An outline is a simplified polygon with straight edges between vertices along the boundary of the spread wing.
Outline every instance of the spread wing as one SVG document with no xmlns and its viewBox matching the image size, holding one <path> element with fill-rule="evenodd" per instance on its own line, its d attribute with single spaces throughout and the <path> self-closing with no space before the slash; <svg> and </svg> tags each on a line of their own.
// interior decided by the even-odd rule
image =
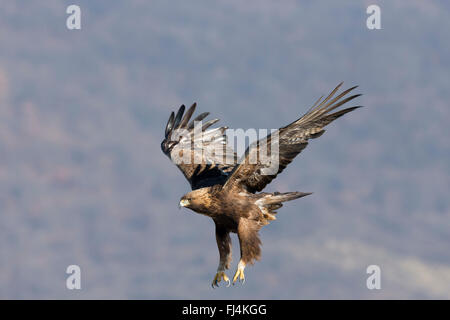
<svg viewBox="0 0 450 320">
<path fill-rule="evenodd" d="M 254 143 L 248 147 L 239 165 L 235 167 L 224 186 L 224 188 L 229 188 L 240 187 L 254 193 L 260 191 L 276 177 L 307 145 L 309 139 L 320 137 L 324 132 L 324 127 L 336 119 L 347 113 L 359 108 L 358 106 L 348 108 L 332 113 L 332 111 L 349 101 L 361 95 L 359 94 L 354 95 L 344 98 L 347 94 L 357 87 L 356 86 L 344 91 L 335 97 L 334 96 L 343 83 L 341 83 L 322 101 L 323 96 L 300 118 L 287 126 L 277 130 L 265 138 Z M 265 154 L 265 158 L 261 157 Z"/>
<path fill-rule="evenodd" d="M 225 131 L 228 127 L 221 127 L 207 130 L 207 129 L 220 120 L 218 119 L 210 120 L 206 122 L 202 122 L 209 114 L 208 112 L 202 113 L 190 122 L 189 122 L 196 108 L 195 102 L 184 115 L 185 108 L 184 104 L 180 107 L 176 115 L 172 112 L 166 126 L 165 133 L 165 138 L 161 144 L 162 151 L 177 165 L 191 185 L 192 190 L 200 188 L 224 183 L 236 163 L 237 157 L 233 150 L 227 147 Z"/>
</svg>

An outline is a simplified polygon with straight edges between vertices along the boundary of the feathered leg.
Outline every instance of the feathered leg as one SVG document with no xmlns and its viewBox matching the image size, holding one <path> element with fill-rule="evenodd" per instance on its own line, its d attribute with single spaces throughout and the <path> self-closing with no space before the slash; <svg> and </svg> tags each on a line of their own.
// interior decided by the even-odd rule
<svg viewBox="0 0 450 320">
<path fill-rule="evenodd" d="M 261 242 L 259 238 L 258 232 L 261 227 L 260 222 L 253 220 L 241 218 L 239 222 L 238 231 L 238 236 L 240 244 L 241 257 L 239 262 L 238 267 L 233 279 L 233 285 L 238 280 L 243 283 L 245 282 L 245 278 L 244 271 L 246 265 L 254 263 L 254 260 L 259 260 L 261 253 Z"/>
<path fill-rule="evenodd" d="M 218 247 L 220 259 L 218 268 L 215 276 L 212 283 L 212 287 L 219 286 L 219 283 L 222 279 L 228 283 L 227 286 L 231 285 L 228 277 L 225 272 L 226 269 L 229 269 L 232 255 L 231 254 L 232 247 L 230 235 L 228 230 L 221 226 L 216 223 L 216 240 Z"/>
</svg>

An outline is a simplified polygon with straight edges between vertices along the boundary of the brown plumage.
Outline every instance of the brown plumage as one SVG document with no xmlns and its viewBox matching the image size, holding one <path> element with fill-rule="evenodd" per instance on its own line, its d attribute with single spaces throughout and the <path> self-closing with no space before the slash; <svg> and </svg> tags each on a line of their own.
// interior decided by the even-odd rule
<svg viewBox="0 0 450 320">
<path fill-rule="evenodd" d="M 195 102 L 184 115 L 185 105 L 181 106 L 176 115 L 172 111 L 165 132 L 165 138 L 161 144 L 162 151 L 177 165 L 191 185 L 192 190 L 181 198 L 180 205 L 212 218 L 216 227 L 216 239 L 219 251 L 220 260 L 218 269 L 212 285 L 216 287 L 221 280 L 230 281 L 224 271 L 230 267 L 231 257 L 231 243 L 230 232 L 237 233 L 241 251 L 241 257 L 233 282 L 240 280 L 244 281 L 244 268 L 261 257 L 261 242 L 257 232 L 275 218 L 276 211 L 281 207 L 283 202 L 292 200 L 311 194 L 302 192 L 272 193 L 255 193 L 263 190 L 307 145 L 309 140 L 320 136 L 325 132 L 324 127 L 339 117 L 360 107 L 351 107 L 331 113 L 335 109 L 360 95 L 345 96 L 357 87 L 355 86 L 335 96 L 342 82 L 324 99 L 320 98 L 304 115 L 297 120 L 249 146 L 239 162 L 236 153 L 228 146 L 225 133 L 226 127 L 207 129 L 219 120 L 211 120 L 196 127 L 196 123 L 203 120 L 210 113 L 202 113 L 189 123 L 196 107 Z M 263 152 L 274 155 L 278 161 L 275 170 L 272 163 L 260 159 Z"/>
</svg>

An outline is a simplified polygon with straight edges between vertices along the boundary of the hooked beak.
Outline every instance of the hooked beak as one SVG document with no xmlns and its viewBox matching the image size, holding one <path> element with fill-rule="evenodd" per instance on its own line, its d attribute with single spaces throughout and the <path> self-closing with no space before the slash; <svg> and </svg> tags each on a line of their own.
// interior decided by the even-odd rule
<svg viewBox="0 0 450 320">
<path fill-rule="evenodd" d="M 188 206 L 190 204 L 189 200 L 185 199 L 182 199 L 179 203 L 179 208 Z"/>
</svg>

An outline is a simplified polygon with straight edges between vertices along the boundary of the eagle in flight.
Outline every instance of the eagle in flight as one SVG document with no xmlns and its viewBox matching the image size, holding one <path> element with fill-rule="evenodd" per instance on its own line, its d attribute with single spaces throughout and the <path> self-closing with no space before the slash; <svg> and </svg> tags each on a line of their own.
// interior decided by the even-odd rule
<svg viewBox="0 0 450 320">
<path fill-rule="evenodd" d="M 350 88 L 337 95 L 341 82 L 325 99 L 321 97 L 302 117 L 288 125 L 272 132 L 264 138 L 251 144 L 240 159 L 227 143 L 226 127 L 207 129 L 220 120 L 216 119 L 201 123 L 210 113 L 202 113 L 190 122 L 196 107 L 196 102 L 185 113 L 185 105 L 181 106 L 176 114 L 172 112 L 166 126 L 164 139 L 161 144 L 162 151 L 175 163 L 190 183 L 192 191 L 185 194 L 180 200 L 179 205 L 212 218 L 215 224 L 215 235 L 220 257 L 217 272 L 212 282 L 213 289 L 223 280 L 230 286 L 231 281 L 224 271 L 230 267 L 232 246 L 230 232 L 237 233 L 240 246 L 240 259 L 233 280 L 233 284 L 239 281 L 245 282 L 244 271 L 245 267 L 261 257 L 261 243 L 258 233 L 261 228 L 276 219 L 275 215 L 283 202 L 293 200 L 311 194 L 302 192 L 269 193 L 261 192 L 307 145 L 309 140 L 320 136 L 325 132 L 324 127 L 336 119 L 360 107 L 356 106 L 334 111 L 339 107 L 360 95 L 347 95 L 358 86 Z M 261 161 L 262 146 L 266 146 L 264 152 L 275 154 L 277 161 L 276 170 L 268 170 L 273 164 L 268 161 Z"/>
</svg>

